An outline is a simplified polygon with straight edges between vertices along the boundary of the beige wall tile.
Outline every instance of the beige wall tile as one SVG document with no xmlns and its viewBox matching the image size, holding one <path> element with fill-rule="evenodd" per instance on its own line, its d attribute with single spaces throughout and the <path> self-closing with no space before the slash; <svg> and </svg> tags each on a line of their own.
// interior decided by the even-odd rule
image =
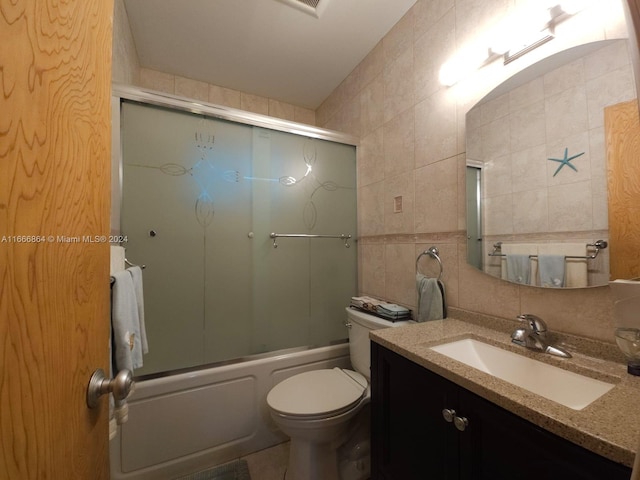
<svg viewBox="0 0 640 480">
<path fill-rule="evenodd" d="M 239 91 L 215 85 L 209 85 L 208 101 L 214 104 L 241 109 L 241 92 Z"/>
<path fill-rule="evenodd" d="M 241 108 L 247 111 L 267 115 L 269 114 L 269 99 L 261 96 L 241 92 Z"/>
<path fill-rule="evenodd" d="M 410 9 L 391 29 L 382 40 L 384 60 L 386 64 L 393 62 L 405 52 L 413 47 L 414 35 L 413 31 L 414 23 L 414 10 Z"/>
<path fill-rule="evenodd" d="M 385 177 L 389 178 L 396 175 L 413 171 L 414 165 L 414 113 L 412 107 L 385 124 L 383 128 L 384 160 L 385 159 L 384 167 Z"/>
<path fill-rule="evenodd" d="M 294 107 L 294 121 L 305 124 L 315 126 L 316 124 L 315 115 L 315 111 L 311 109 L 295 106 Z"/>
<path fill-rule="evenodd" d="M 358 187 L 361 187 L 384 180 L 385 174 L 385 159 L 383 145 L 383 129 L 379 128 L 362 139 L 359 147 L 357 153 Z"/>
<path fill-rule="evenodd" d="M 416 202 L 415 209 L 415 232 L 449 232 L 456 231 L 458 226 L 458 180 L 457 157 L 452 158 L 428 165 L 415 171 L 415 179 Z"/>
<path fill-rule="evenodd" d="M 513 233 L 514 224 L 513 213 L 513 205 L 512 194 L 483 198 L 483 221 L 484 235 L 496 235 L 509 234 Z"/>
<path fill-rule="evenodd" d="M 358 290 L 363 294 L 372 296 L 378 298 L 386 298 L 386 293 L 385 288 L 386 283 L 385 279 L 386 273 L 385 252 L 386 248 L 384 244 L 361 244 L 359 248 L 362 260 L 362 268 L 361 283 Z"/>
<path fill-rule="evenodd" d="M 174 94 L 175 88 L 175 77 L 173 75 L 144 68 L 141 68 L 140 73 L 140 87 L 146 88 L 167 93 Z"/>
<path fill-rule="evenodd" d="M 415 106 L 415 129 L 416 141 L 415 162 L 416 168 L 453 156 L 457 154 L 457 111 L 455 99 L 448 90 L 440 90 Z"/>
<path fill-rule="evenodd" d="M 181 96 L 191 99 L 207 102 L 209 95 L 209 86 L 207 83 L 194 80 L 183 77 L 177 76 L 175 78 L 175 94 Z"/>
<path fill-rule="evenodd" d="M 363 186 L 358 189 L 358 231 L 360 236 L 370 236 L 381 235 L 385 233 L 385 181 L 379 182 Z"/>
<path fill-rule="evenodd" d="M 134 85 L 139 82 L 140 67 L 134 40 L 131 31 L 127 14 L 123 0 L 115 0 L 114 5 L 113 34 L 112 54 L 113 58 L 112 69 L 112 81 L 115 83 Z"/>
<path fill-rule="evenodd" d="M 384 67 L 384 54 L 382 41 L 380 41 L 367 55 L 359 65 L 360 73 L 360 83 L 362 88 L 366 88 L 369 84 L 381 74 L 383 73 Z"/>
<path fill-rule="evenodd" d="M 384 215 L 385 234 L 405 234 L 414 232 L 414 172 L 413 171 L 385 179 L 384 208 Z M 395 211 L 394 207 L 401 197 L 402 211 Z"/>
<path fill-rule="evenodd" d="M 572 231 L 591 230 L 593 223 L 592 202 L 591 182 L 589 181 L 549 187 L 548 199 L 549 217 L 549 231 Z"/>
<path fill-rule="evenodd" d="M 543 101 L 539 101 L 514 111 L 509 115 L 510 133 L 510 143 L 512 151 L 516 151 L 521 150 L 545 143 L 546 139 L 546 126 L 545 105 Z"/>
<path fill-rule="evenodd" d="M 543 233 L 550 231 L 549 218 L 549 210 L 550 210 L 548 193 L 546 188 L 523 191 L 512 196 L 513 208 L 513 233 L 519 234 L 532 233 Z M 498 233 L 510 233 L 508 232 L 495 232 Z"/>
<path fill-rule="evenodd" d="M 384 122 L 388 121 L 400 113 L 414 105 L 413 64 L 413 47 L 411 46 L 394 61 L 384 67 Z"/>
<path fill-rule="evenodd" d="M 435 25 L 441 24 L 440 20 L 445 14 L 453 12 L 454 0 L 432 0 L 428 1 L 418 1 L 414 6 L 414 33 L 416 40 L 428 30 Z"/>
<path fill-rule="evenodd" d="M 378 75 L 365 87 L 360 96 L 361 116 L 361 135 L 365 136 L 382 125 L 384 122 L 384 112 L 383 108 L 384 102 L 384 90 L 383 75 Z"/>
<path fill-rule="evenodd" d="M 392 301 L 409 307 L 415 310 L 415 246 L 411 243 L 404 244 L 385 245 L 385 297 Z"/>
<path fill-rule="evenodd" d="M 585 85 L 580 85 L 549 97 L 545 100 L 546 124 L 546 132 L 547 140 L 550 141 L 569 136 L 582 131 L 588 130 L 588 116 L 586 90 Z"/>
<path fill-rule="evenodd" d="M 628 40 L 619 40 L 586 56 L 584 61 L 585 77 L 586 80 L 592 80 L 610 72 L 629 65 L 630 63 L 630 58 L 628 50 Z"/>
<path fill-rule="evenodd" d="M 588 112 L 588 124 L 589 128 L 595 128 L 604 125 L 604 116 L 603 111 L 604 107 L 632 99 L 636 97 L 634 80 L 632 72 L 628 65 L 586 82 L 588 83 L 586 89 Z"/>
<path fill-rule="evenodd" d="M 415 101 L 423 100 L 442 88 L 439 78 L 440 69 L 455 53 L 455 11 L 451 8 L 440 20 L 416 39 L 414 50 L 415 62 L 414 68 L 415 82 Z"/>
<path fill-rule="evenodd" d="M 609 287 L 598 287 L 586 289 L 566 289 L 559 291 L 554 289 L 532 288 L 523 287 L 521 291 L 521 313 L 534 313 L 543 318 L 551 331 L 564 331 L 597 339 L 612 342 L 615 326 L 610 312 L 612 305 Z"/>
<path fill-rule="evenodd" d="M 287 120 L 294 121 L 294 105 L 272 99 L 269 99 L 268 104 L 268 110 L 270 116 Z"/>
</svg>

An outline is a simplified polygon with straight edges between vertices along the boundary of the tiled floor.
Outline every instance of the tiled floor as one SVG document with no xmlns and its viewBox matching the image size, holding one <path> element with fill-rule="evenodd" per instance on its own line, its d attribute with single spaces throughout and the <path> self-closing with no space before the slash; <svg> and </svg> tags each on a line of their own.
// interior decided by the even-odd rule
<svg viewBox="0 0 640 480">
<path fill-rule="evenodd" d="M 248 464 L 251 477 L 252 480 L 283 480 L 285 475 L 289 452 L 289 441 L 285 443 L 254 453 L 242 458 L 246 460 Z"/>
</svg>

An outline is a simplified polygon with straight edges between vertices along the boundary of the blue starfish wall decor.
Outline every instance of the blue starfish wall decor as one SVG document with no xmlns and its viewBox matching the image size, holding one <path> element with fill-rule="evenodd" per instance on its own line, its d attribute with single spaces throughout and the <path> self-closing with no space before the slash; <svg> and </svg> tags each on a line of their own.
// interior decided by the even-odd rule
<svg viewBox="0 0 640 480">
<path fill-rule="evenodd" d="M 586 152 L 582 152 L 578 154 L 568 157 L 568 146 L 564 153 L 564 158 L 560 159 L 554 158 L 547 158 L 551 161 L 559 162 L 560 164 L 552 176 L 555 177 L 558 172 L 566 165 L 572 169 L 577 172 L 577 168 L 569 162 L 574 159 L 584 154 Z"/>
</svg>

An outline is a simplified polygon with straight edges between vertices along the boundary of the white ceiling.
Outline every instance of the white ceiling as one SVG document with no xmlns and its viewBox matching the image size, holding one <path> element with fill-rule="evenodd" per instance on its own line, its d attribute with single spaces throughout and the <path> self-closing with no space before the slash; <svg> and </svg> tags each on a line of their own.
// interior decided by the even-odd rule
<svg viewBox="0 0 640 480">
<path fill-rule="evenodd" d="M 124 0 L 140 63 L 142 67 L 182 76 L 314 109 L 334 90 L 417 0 L 319 0 L 320 19 L 292 7 L 280 0 Z"/>
</svg>

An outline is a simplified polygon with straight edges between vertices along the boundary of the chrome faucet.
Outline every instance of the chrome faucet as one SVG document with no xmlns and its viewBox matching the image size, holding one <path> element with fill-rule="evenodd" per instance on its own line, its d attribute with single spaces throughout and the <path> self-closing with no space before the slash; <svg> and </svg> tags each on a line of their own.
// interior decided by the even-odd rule
<svg viewBox="0 0 640 480">
<path fill-rule="evenodd" d="M 517 319 L 525 324 L 525 326 L 517 329 L 512 333 L 511 338 L 512 342 L 518 345 L 534 350 L 542 351 L 549 354 L 566 358 L 571 358 L 571 354 L 561 348 L 550 345 L 547 339 L 547 327 L 544 321 L 540 318 L 531 314 L 522 314 L 517 316 Z"/>
</svg>

